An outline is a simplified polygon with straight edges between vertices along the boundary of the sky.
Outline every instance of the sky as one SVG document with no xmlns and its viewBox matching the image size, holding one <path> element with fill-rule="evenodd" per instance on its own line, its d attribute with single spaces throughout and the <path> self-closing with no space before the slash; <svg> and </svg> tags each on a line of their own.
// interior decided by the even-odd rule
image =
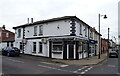
<svg viewBox="0 0 120 76">
<path fill-rule="evenodd" d="M 27 22 L 27 18 L 31 18 L 35 19 L 33 20 L 34 22 L 37 21 L 49 19 L 58 17 L 67 16 L 76 16 L 82 20 L 86 23 L 93 27 L 95 27 L 98 32 L 98 14 L 104 15 L 106 14 L 108 18 L 107 19 L 103 19 L 103 16 L 100 17 L 101 31 L 102 37 L 104 38 L 108 38 L 108 26 L 110 29 L 110 38 L 114 40 L 112 41 L 115 41 L 114 37 L 116 37 L 117 40 L 118 38 L 118 4 L 119 0 L 0 0 L 0 26 L 1 28 L 3 24 L 4 25 L 7 27 L 5 28 L 14 32 L 14 29 L 11 28 L 17 26 L 28 23 Z"/>
</svg>

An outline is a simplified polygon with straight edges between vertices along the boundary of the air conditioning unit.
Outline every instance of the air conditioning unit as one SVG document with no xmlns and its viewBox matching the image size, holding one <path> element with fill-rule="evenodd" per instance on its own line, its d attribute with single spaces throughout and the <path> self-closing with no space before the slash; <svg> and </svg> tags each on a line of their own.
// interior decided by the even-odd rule
<svg viewBox="0 0 120 76">
<path fill-rule="evenodd" d="M 42 38 L 41 42 L 42 40 L 42 43 L 47 43 L 47 39 L 46 38 Z"/>
</svg>

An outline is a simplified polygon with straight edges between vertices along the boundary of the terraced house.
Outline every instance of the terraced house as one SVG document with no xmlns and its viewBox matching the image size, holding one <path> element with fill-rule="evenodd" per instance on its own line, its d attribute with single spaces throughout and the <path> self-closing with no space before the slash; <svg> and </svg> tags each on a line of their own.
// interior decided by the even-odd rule
<svg viewBox="0 0 120 76">
<path fill-rule="evenodd" d="M 60 17 L 46 20 L 36 21 L 38 22 L 33 22 L 33 18 L 31 23 L 29 23 L 15 27 L 12 28 L 15 29 L 15 46 L 22 50 L 23 53 L 24 51 L 24 54 L 27 54 L 41 56 L 52 58 L 63 59 L 80 59 L 85 58 L 91 56 L 98 55 L 98 51 L 99 45 L 98 47 L 99 40 L 99 36 L 102 36 L 96 30 L 75 16 L 63 16 L 65 17 Z"/>
<path fill-rule="evenodd" d="M 0 27 L 0 49 L 4 48 L 5 47 L 10 47 L 14 46 L 14 40 L 15 34 L 14 33 L 10 31 L 5 28 L 5 25 L 2 26 L 4 27 Z"/>
</svg>

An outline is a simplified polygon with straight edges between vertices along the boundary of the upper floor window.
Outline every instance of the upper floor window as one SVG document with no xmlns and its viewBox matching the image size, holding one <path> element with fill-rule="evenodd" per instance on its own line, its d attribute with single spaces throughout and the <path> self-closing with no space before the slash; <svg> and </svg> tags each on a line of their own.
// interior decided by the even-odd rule
<svg viewBox="0 0 120 76">
<path fill-rule="evenodd" d="M 21 29 L 18 29 L 18 38 L 22 37 L 21 36 Z"/>
<path fill-rule="evenodd" d="M 37 26 L 34 26 L 34 36 L 37 36 Z"/>
<path fill-rule="evenodd" d="M 87 37 L 87 27 L 85 27 L 85 37 Z"/>
<path fill-rule="evenodd" d="M 43 35 L 43 25 L 40 25 L 39 28 L 39 35 Z"/>
<path fill-rule="evenodd" d="M 80 23 L 80 35 L 82 35 L 82 25 Z"/>
<path fill-rule="evenodd" d="M 1 36 L 1 31 L 0 33 L 0 38 Z"/>
<path fill-rule="evenodd" d="M 9 37 L 9 33 L 6 33 L 6 37 Z"/>
<path fill-rule="evenodd" d="M 90 38 L 93 38 L 93 33 L 94 32 L 90 31 Z"/>
</svg>

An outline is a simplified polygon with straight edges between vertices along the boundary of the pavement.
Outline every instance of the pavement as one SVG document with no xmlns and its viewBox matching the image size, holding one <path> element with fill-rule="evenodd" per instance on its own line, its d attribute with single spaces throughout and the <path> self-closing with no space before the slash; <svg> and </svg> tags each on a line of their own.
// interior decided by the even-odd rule
<svg viewBox="0 0 120 76">
<path fill-rule="evenodd" d="M 59 62 L 60 62 L 71 65 L 81 65 L 85 66 L 89 65 L 87 66 L 92 65 L 97 65 L 103 62 L 107 59 L 107 54 L 101 54 L 101 58 L 99 59 L 98 60 L 98 56 L 93 56 L 88 58 L 77 60 L 63 60 L 57 59 L 52 61 Z"/>
<path fill-rule="evenodd" d="M 26 58 L 34 59 L 37 60 L 49 62 L 58 63 L 70 65 L 77 65 L 82 66 L 80 65 L 84 66 L 97 65 L 103 62 L 107 59 L 107 54 L 101 54 L 100 60 L 99 58 L 98 60 L 98 56 L 92 56 L 88 58 L 77 60 L 67 60 L 57 59 L 53 59 L 44 57 L 34 56 L 30 55 L 26 55 L 22 54 L 21 57 Z"/>
</svg>

